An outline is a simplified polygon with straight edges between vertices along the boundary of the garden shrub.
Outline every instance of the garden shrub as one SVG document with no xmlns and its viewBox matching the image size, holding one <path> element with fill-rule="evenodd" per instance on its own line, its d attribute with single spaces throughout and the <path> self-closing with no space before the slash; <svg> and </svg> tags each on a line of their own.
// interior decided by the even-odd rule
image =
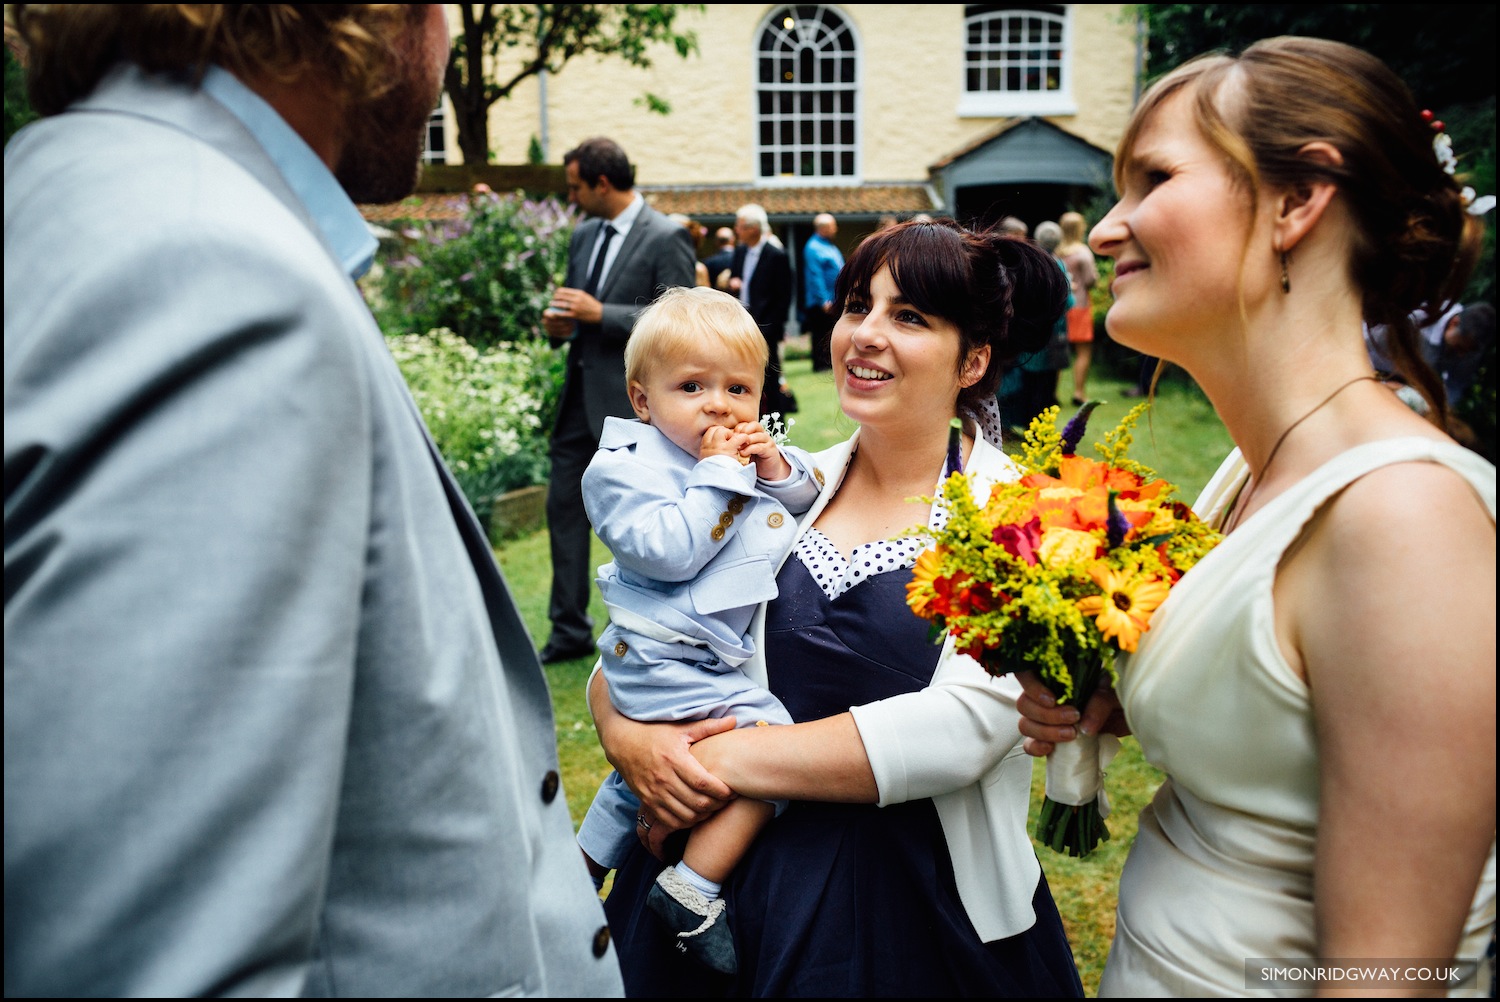
<svg viewBox="0 0 1500 1002">
<path fill-rule="evenodd" d="M 389 336 L 445 328 L 477 347 L 542 338 L 541 314 L 565 276 L 570 236 L 576 220 L 572 209 L 552 197 L 534 201 L 520 194 L 497 195 L 481 184 L 470 196 L 466 217 L 448 222 L 406 223 L 400 226 L 401 247 L 383 257 L 378 272 L 366 281 L 367 295 L 382 330 Z"/>
<path fill-rule="evenodd" d="M 543 340 L 529 339 L 480 349 L 445 328 L 422 334 L 387 335 L 387 341 L 439 450 L 482 523 L 487 525 L 496 498 L 509 490 L 545 482 L 549 471 L 548 444 L 565 354 Z"/>
<path fill-rule="evenodd" d="M 540 326 L 541 313 L 564 276 L 575 213 L 553 197 L 533 201 L 518 193 L 499 196 L 480 184 L 469 197 L 467 214 L 457 221 L 399 224 L 398 245 L 384 247 L 377 267 L 363 283 L 367 299 L 441 453 L 482 522 L 487 525 L 496 497 L 516 488 L 545 483 L 549 472 L 548 441 L 561 391 L 565 352 L 551 347 Z"/>
</svg>

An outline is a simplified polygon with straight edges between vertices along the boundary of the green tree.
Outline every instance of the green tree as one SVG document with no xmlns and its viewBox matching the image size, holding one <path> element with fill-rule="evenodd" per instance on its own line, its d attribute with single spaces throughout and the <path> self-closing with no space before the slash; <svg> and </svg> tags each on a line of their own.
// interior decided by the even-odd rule
<svg viewBox="0 0 1500 1002">
<path fill-rule="evenodd" d="M 1238 50 L 1258 39 L 1280 35 L 1300 35 L 1333 39 L 1360 47 L 1382 59 L 1403 78 L 1421 105 L 1435 110 L 1446 105 L 1466 103 L 1495 93 L 1494 58 L 1495 4 L 1143 4 L 1148 30 L 1148 77 L 1156 78 L 1196 54 L 1217 49 Z"/>
<path fill-rule="evenodd" d="M 454 39 L 444 84 L 455 109 L 458 142 L 466 163 L 479 164 L 490 161 L 488 112 L 493 104 L 511 94 L 522 81 L 543 71 L 557 74 L 572 57 L 588 53 L 621 58 L 631 65 L 643 68 L 652 66 L 649 49 L 655 43 L 669 43 L 683 59 L 698 51 L 696 34 L 677 30 L 678 16 L 686 9 L 703 10 L 703 5 L 568 4 L 492 5 L 460 4 L 463 31 Z M 667 111 L 666 102 L 648 93 L 643 100 L 651 110 Z"/>
<path fill-rule="evenodd" d="M 7 144 L 14 133 L 38 116 L 32 107 L 27 94 L 25 79 L 25 70 L 7 43 L 5 50 L 5 84 L 4 107 L 5 114 L 4 133 L 4 140 Z"/>
</svg>

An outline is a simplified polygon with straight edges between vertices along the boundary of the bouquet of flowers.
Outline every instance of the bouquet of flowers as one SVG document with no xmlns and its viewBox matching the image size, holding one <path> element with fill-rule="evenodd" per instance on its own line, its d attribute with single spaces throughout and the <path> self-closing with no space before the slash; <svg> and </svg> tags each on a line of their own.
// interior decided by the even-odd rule
<svg viewBox="0 0 1500 1002">
<path fill-rule="evenodd" d="M 1114 682 L 1116 653 L 1134 651 L 1153 614 L 1175 584 L 1220 538 L 1174 497 L 1175 487 L 1128 457 L 1132 427 L 1149 405 L 1139 404 L 1095 447 L 1099 462 L 1076 454 L 1095 403 L 1090 402 L 1058 433 L 1056 406 L 1045 411 L 1030 424 L 1018 462 L 1024 475 L 1016 482 L 993 485 L 986 498 L 976 497 L 970 477 L 957 471 L 943 483 L 941 499 L 951 515 L 943 530 L 921 530 L 937 544 L 919 557 L 907 593 L 908 605 L 932 624 L 935 641 L 951 633 L 960 652 L 970 654 L 993 675 L 1034 669 L 1061 703 L 1082 707 L 1105 676 Z M 1056 851 L 1083 857 L 1109 836 L 1102 772 L 1118 742 L 1084 736 L 1057 748 L 1047 761 L 1047 793 L 1034 834 Z"/>
</svg>

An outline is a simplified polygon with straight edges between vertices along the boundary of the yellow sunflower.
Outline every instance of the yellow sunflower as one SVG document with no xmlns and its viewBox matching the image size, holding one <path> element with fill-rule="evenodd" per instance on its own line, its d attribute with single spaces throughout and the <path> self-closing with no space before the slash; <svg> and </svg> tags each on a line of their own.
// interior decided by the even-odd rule
<svg viewBox="0 0 1500 1002">
<path fill-rule="evenodd" d="M 1140 574 L 1132 575 L 1114 570 L 1100 561 L 1090 566 L 1090 575 L 1102 590 L 1103 594 L 1080 599 L 1077 604 L 1081 612 L 1094 618 L 1105 640 L 1115 640 L 1120 649 L 1127 652 L 1135 652 L 1141 633 L 1148 629 L 1151 615 L 1170 593 L 1168 584 L 1154 577 Z"/>
</svg>

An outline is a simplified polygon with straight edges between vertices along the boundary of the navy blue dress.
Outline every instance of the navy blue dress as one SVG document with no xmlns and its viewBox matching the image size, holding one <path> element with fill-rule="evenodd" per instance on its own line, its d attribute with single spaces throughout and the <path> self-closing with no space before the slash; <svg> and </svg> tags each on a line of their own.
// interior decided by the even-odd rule
<svg viewBox="0 0 1500 1002">
<path fill-rule="evenodd" d="M 718 976 L 680 953 L 644 901 L 662 865 L 639 847 L 618 873 L 605 907 L 630 997 L 953 997 L 957 996 L 1082 997 L 1082 990 L 1068 942 L 1044 877 L 1034 891 L 1037 924 L 1018 937 L 982 944 L 960 901 L 939 818 L 931 799 L 886 806 L 796 802 L 766 827 L 724 887 L 740 968 L 734 977 Z M 768 609 L 765 638 L 770 689 L 781 698 L 795 722 L 822 719 L 857 705 L 926 688 L 941 651 L 928 640 L 927 624 L 907 611 L 903 594 L 911 571 L 895 570 L 867 578 L 830 601 L 798 558 L 792 558 L 778 577 L 779 596 Z"/>
</svg>

